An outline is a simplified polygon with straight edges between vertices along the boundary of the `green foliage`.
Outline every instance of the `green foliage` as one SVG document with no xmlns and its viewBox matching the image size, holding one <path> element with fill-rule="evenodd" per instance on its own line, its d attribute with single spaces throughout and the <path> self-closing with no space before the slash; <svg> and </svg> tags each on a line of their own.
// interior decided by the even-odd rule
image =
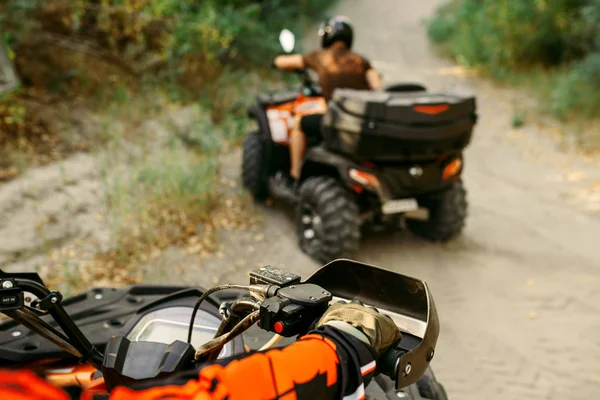
<svg viewBox="0 0 600 400">
<path fill-rule="evenodd" d="M 36 84 L 37 68 L 42 66 L 48 74 L 64 83 L 70 73 L 78 78 L 94 67 L 74 55 L 56 54 L 57 50 L 67 50 L 88 55 L 117 67 L 131 74 L 138 75 L 148 72 L 152 75 L 168 76 L 177 81 L 195 74 L 204 75 L 209 82 L 219 75 L 224 64 L 266 63 L 278 51 L 277 32 L 284 27 L 297 30 L 308 20 L 316 17 L 333 1 L 305 0 L 291 2 L 279 0 L 145 0 L 9 0 L 0 7 L 0 29 L 4 28 L 17 56 L 17 65 L 25 80 Z"/>
<path fill-rule="evenodd" d="M 428 30 L 430 38 L 459 62 L 468 67 L 482 69 L 497 78 L 512 81 L 519 80 L 518 75 L 529 76 L 534 72 L 545 69 L 552 78 L 540 81 L 554 86 L 550 88 L 538 88 L 542 94 L 551 93 L 550 107 L 555 114 L 562 118 L 575 114 L 587 116 L 599 116 L 600 92 L 600 2 L 596 0 L 456 0 L 441 7 L 429 23 Z M 555 79 L 553 69 L 558 70 L 560 77 Z"/>
<path fill-rule="evenodd" d="M 553 97 L 551 105 L 553 113 L 563 120 L 574 113 L 587 117 L 600 117 L 600 53 L 592 53 L 584 60 L 574 65 L 571 69 L 558 83 L 553 92 Z"/>
<path fill-rule="evenodd" d="M 248 85 L 247 77 L 256 75 L 257 66 L 268 68 L 272 56 L 279 52 L 278 33 L 284 27 L 297 31 L 307 22 L 316 19 L 334 0 L 176 0 L 1 0 L 0 5 L 0 44 L 7 44 L 21 82 L 21 90 L 0 98 L 0 143 L 0 179 L 14 176 L 16 170 L 8 154 L 17 151 L 30 157 L 41 151 L 48 162 L 76 148 L 62 141 L 63 132 L 54 131 L 55 121 L 47 121 L 42 104 L 55 108 L 58 103 L 75 103 L 82 108 L 109 111 L 136 102 L 136 98 L 157 98 L 166 93 L 171 102 L 201 102 L 210 112 L 211 124 L 225 123 L 231 130 L 225 137 L 230 140 L 240 137 L 245 107 L 258 89 L 256 82 Z M 259 82 L 273 82 L 273 76 L 262 70 Z M 74 117 L 67 112 L 65 119 Z M 60 145 L 61 151 L 57 151 L 55 144 Z"/>
<path fill-rule="evenodd" d="M 445 45 L 452 55 L 459 56 L 468 66 L 487 65 L 497 68 L 517 68 L 540 64 L 553 65 L 580 58 L 590 50 L 598 28 L 599 19 L 591 18 L 590 8 L 598 8 L 594 3 L 583 0 L 537 0 L 533 1 L 505 0 L 466 0 L 445 5 L 431 22 L 429 30 L 431 38 L 438 43 Z"/>
<path fill-rule="evenodd" d="M 515 110 L 514 113 L 512 122 L 512 126 L 513 128 L 517 128 L 522 127 L 525 123 L 525 118 L 523 114 L 520 110 Z"/>
</svg>

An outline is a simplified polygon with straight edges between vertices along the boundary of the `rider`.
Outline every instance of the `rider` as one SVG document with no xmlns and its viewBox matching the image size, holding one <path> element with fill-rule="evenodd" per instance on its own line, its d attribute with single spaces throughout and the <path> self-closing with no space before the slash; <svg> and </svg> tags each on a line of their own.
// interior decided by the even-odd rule
<svg viewBox="0 0 600 400">
<path fill-rule="evenodd" d="M 336 16 L 321 24 L 318 33 L 321 38 L 321 49 L 306 54 L 282 55 L 276 57 L 273 61 L 277 68 L 285 70 L 294 70 L 310 68 L 317 72 L 322 87 L 324 99 L 329 102 L 336 87 L 363 90 L 376 90 L 381 88 L 381 78 L 367 59 L 351 51 L 353 39 L 353 30 L 350 20 L 343 16 Z M 312 114 L 301 118 L 297 117 L 293 128 L 290 134 L 290 150 L 291 166 L 290 173 L 292 180 L 297 180 L 300 176 L 302 160 L 306 147 L 306 139 L 305 134 L 321 137 L 320 129 L 323 114 Z M 294 184 L 290 180 L 289 184 Z"/>
<path fill-rule="evenodd" d="M 176 374 L 166 379 L 147 382 L 133 389 L 121 387 L 114 389 L 109 396 L 82 392 L 77 388 L 69 388 L 68 393 L 50 385 L 32 372 L 0 370 L 0 398 L 20 400 L 67 400 L 71 399 L 100 400 L 187 400 L 290 399 L 364 399 L 366 386 L 374 374 L 377 359 L 393 344 L 401 338 L 400 332 L 389 316 L 381 314 L 375 309 L 366 307 L 358 302 L 332 305 L 316 324 L 316 328 L 292 344 L 286 347 L 224 360 L 220 360 L 196 370 Z"/>
</svg>

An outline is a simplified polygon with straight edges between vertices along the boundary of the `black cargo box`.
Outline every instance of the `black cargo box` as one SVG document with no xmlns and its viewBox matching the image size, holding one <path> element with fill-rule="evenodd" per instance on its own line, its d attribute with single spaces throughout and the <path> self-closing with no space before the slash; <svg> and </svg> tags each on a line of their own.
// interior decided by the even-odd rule
<svg viewBox="0 0 600 400">
<path fill-rule="evenodd" d="M 440 94 L 435 94 L 424 92 L 394 93 L 338 89 L 334 93 L 324 117 L 322 129 L 326 146 L 331 150 L 349 155 L 357 159 L 376 161 L 395 161 L 430 158 L 464 149 L 470 142 L 472 131 L 476 121 L 475 100 L 473 96 L 448 92 Z"/>
</svg>

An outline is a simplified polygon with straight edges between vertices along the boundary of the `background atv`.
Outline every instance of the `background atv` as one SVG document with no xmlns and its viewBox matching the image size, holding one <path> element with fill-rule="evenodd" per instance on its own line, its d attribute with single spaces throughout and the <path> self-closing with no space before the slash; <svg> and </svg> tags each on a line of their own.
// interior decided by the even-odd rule
<svg viewBox="0 0 600 400">
<path fill-rule="evenodd" d="M 297 208 L 296 223 L 301 249 L 322 263 L 341 257 L 351 257 L 359 245 L 361 225 L 368 223 L 408 227 L 414 234 L 432 241 L 446 241 L 458 235 L 463 229 L 467 212 L 467 200 L 461 177 L 463 162 L 462 150 L 469 144 L 476 119 L 475 98 L 454 93 L 430 94 L 419 84 L 400 84 L 388 87 L 384 92 L 361 91 L 341 89 L 336 90 L 324 116 L 322 130 L 324 141 L 320 143 L 309 143 L 304 159 L 301 176 L 294 191 L 284 191 L 272 180 L 276 174 L 289 171 L 290 163 L 288 140 L 294 114 L 320 112 L 324 103 L 320 90 L 305 71 L 300 71 L 303 81 L 301 89 L 272 91 L 258 95 L 256 104 L 248 108 L 248 115 L 257 121 L 258 130 L 247 135 L 243 147 L 242 179 L 244 185 L 259 202 L 271 195 L 295 204 Z M 281 33 L 282 46 L 289 48 L 289 34 Z"/>
</svg>

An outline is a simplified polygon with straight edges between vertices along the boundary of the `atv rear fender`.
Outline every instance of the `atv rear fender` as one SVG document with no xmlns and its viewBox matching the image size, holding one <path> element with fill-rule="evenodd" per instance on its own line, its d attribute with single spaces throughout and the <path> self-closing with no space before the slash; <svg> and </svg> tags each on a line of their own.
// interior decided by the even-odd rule
<svg viewBox="0 0 600 400">
<path fill-rule="evenodd" d="M 340 180 L 349 188 L 357 186 L 376 195 L 383 201 L 391 199 L 387 189 L 383 185 L 377 190 L 356 181 L 351 178 L 349 173 L 350 169 L 366 170 L 367 168 L 345 157 L 327 150 L 321 146 L 316 146 L 309 149 L 304 158 L 301 175 L 299 182 L 300 183 L 313 176 L 330 176 Z"/>
</svg>

